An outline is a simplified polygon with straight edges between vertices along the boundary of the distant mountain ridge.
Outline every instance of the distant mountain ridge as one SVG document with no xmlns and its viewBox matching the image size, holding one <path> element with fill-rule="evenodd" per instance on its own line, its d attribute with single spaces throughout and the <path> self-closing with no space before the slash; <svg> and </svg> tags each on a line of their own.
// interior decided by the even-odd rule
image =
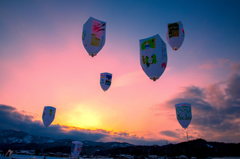
<svg viewBox="0 0 240 159">
<path fill-rule="evenodd" d="M 46 143 L 53 142 L 56 141 L 48 137 L 44 137 L 33 135 L 28 134 L 27 132 L 12 130 L 0 130 L 0 144 L 23 143 L 27 144 L 32 143 Z"/>
<path fill-rule="evenodd" d="M 71 139 L 55 139 L 53 138 L 34 135 L 28 134 L 29 133 L 23 131 L 9 130 L 1 130 L 0 128 L 0 150 L 5 151 L 9 149 L 16 150 L 34 150 L 38 153 L 45 152 L 57 152 L 70 153 L 71 144 L 73 140 Z M 110 142 L 102 142 L 86 141 L 82 141 L 84 145 L 83 152 L 83 153 L 90 154 L 95 154 L 96 151 L 104 151 L 109 149 L 118 148 L 128 147 L 133 145 L 128 143 Z"/>
<path fill-rule="evenodd" d="M 109 156 L 117 156 L 121 154 L 126 154 L 136 156 L 146 156 L 150 155 L 167 156 L 177 156 L 182 155 L 200 157 L 207 157 L 212 156 L 212 157 L 235 156 L 240 156 L 240 143 L 236 144 L 231 143 L 209 142 L 202 139 L 196 139 L 198 140 L 193 140 L 176 144 L 170 144 L 162 146 L 152 145 L 154 146 L 143 146 L 133 145 L 128 143 L 110 142 L 106 142 L 82 141 L 84 145 L 82 150 L 81 155 L 94 156 L 100 155 Z M 60 154 L 70 154 L 71 145 L 72 139 L 54 139 L 49 137 L 45 137 L 33 135 L 27 133 L 22 131 L 8 130 L 0 130 L 0 151 L 6 151 L 10 149 L 17 151 L 18 150 L 34 150 L 36 155 L 53 154 L 53 155 Z"/>
</svg>

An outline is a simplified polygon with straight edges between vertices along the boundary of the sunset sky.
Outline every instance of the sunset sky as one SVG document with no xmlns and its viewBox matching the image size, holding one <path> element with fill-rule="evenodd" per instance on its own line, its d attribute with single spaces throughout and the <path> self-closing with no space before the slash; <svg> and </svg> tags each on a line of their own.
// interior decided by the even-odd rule
<svg viewBox="0 0 240 159">
<path fill-rule="evenodd" d="M 0 128 L 9 128 L 36 133 L 50 135 L 51 129 L 73 134 L 78 132 L 83 140 L 130 142 L 134 144 L 160 144 L 164 141 L 177 142 L 185 141 L 184 131 L 176 119 L 175 104 L 179 102 L 188 102 L 192 104 L 192 110 L 193 118 L 188 130 L 190 139 L 203 138 L 211 141 L 240 142 L 240 30 L 240 0 L 170 0 L 41 0 L 0 0 Z M 140 65 L 139 50 L 139 40 L 159 33 L 167 45 L 168 62 L 167 68 L 161 77 L 154 82 L 147 77 Z M 106 42 L 102 50 L 93 58 L 89 56 L 82 44 L 82 31 L 83 25 L 90 16 L 106 22 Z M 182 21 L 185 31 L 185 39 L 181 48 L 177 51 L 173 51 L 166 42 L 167 23 Z M 57 108 L 56 117 L 49 130 L 43 127 L 41 121 L 43 108 L 46 104 Z M 112 84 L 108 91 L 104 92 L 99 85 L 100 72 L 109 72 L 113 74 Z M 26 123 L 38 125 L 36 129 L 25 127 Z M 89 137 L 85 137 L 86 134 L 93 134 Z M 20 123 L 14 125 L 14 121 Z"/>
</svg>

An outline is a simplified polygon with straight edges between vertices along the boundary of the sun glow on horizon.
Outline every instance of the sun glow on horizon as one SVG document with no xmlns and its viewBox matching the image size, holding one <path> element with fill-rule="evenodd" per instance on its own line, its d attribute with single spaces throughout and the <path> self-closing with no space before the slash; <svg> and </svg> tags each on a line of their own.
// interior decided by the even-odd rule
<svg viewBox="0 0 240 159">
<path fill-rule="evenodd" d="M 98 129 L 101 127 L 102 123 L 102 121 L 100 113 L 94 110 L 86 105 L 80 104 L 75 107 L 67 112 L 63 113 L 61 118 L 58 119 L 58 122 L 62 125 L 73 127 L 76 127 L 86 129 Z"/>
</svg>

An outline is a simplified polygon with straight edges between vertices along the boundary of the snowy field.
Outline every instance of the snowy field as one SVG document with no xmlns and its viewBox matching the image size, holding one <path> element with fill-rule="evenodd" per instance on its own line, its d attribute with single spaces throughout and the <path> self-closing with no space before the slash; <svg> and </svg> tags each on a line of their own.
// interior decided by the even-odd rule
<svg viewBox="0 0 240 159">
<path fill-rule="evenodd" d="M 14 154 L 10 157 L 12 158 L 6 157 L 0 157 L 0 159 L 44 159 L 44 156 L 39 156 L 33 155 L 35 156 L 27 155 L 22 155 Z M 46 156 L 45 159 L 70 159 L 67 157 L 58 157 Z M 96 158 L 101 159 L 112 159 L 114 158 L 106 157 L 97 157 Z M 85 158 L 79 157 L 79 159 L 87 159 L 89 158 Z M 93 159 L 95 158 L 95 157 L 94 158 L 90 158 Z"/>
<path fill-rule="evenodd" d="M 13 158 L 18 159 L 44 159 L 44 157 L 45 156 L 38 156 L 24 155 L 20 155 L 14 154 L 10 157 L 12 158 L 0 156 L 0 159 L 15 159 Z M 240 159 L 240 157 L 220 157 L 210 158 L 210 157 L 207 159 Z M 58 157 L 46 156 L 46 158 L 45 159 L 70 159 L 67 157 Z M 94 157 L 92 158 L 90 159 L 112 159 L 114 158 L 106 157 Z M 79 159 L 87 159 L 89 158 L 84 158 L 80 157 Z M 158 158 L 160 159 L 162 157 Z"/>
</svg>

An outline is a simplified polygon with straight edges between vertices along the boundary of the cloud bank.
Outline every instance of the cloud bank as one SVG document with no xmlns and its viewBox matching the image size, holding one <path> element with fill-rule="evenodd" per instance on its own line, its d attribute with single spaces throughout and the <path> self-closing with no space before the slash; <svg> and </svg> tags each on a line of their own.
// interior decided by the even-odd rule
<svg viewBox="0 0 240 159">
<path fill-rule="evenodd" d="M 4 121 L 0 123 L 0 128 L 3 129 L 9 129 L 21 131 L 24 131 L 30 134 L 34 135 L 50 137 L 57 138 L 77 140 L 87 140 L 101 142 L 110 142 L 114 141 L 121 142 L 127 142 L 132 144 L 143 145 L 161 145 L 166 143 L 166 141 L 160 140 L 148 140 L 142 137 L 134 136 L 124 132 L 113 132 L 107 131 L 100 129 L 96 130 L 80 129 L 64 126 L 58 125 L 52 125 L 46 129 L 40 121 L 34 121 L 32 116 L 22 114 L 15 109 L 14 107 L 5 105 L 0 105 L 0 121 Z"/>
<path fill-rule="evenodd" d="M 223 82 L 213 84 L 206 88 L 202 88 L 195 86 L 191 86 L 187 87 L 175 98 L 167 102 L 168 108 L 170 107 L 175 114 L 174 105 L 177 103 L 183 102 L 187 102 L 192 104 L 192 111 L 193 117 L 191 123 L 189 127 L 190 128 L 189 132 L 192 133 L 191 139 L 197 136 L 209 140 L 213 141 L 236 142 L 240 142 L 240 79 L 240 74 L 235 72 L 229 79 Z M 160 134 L 174 138 L 181 138 L 174 131 L 170 130 L 160 132 Z"/>
</svg>

